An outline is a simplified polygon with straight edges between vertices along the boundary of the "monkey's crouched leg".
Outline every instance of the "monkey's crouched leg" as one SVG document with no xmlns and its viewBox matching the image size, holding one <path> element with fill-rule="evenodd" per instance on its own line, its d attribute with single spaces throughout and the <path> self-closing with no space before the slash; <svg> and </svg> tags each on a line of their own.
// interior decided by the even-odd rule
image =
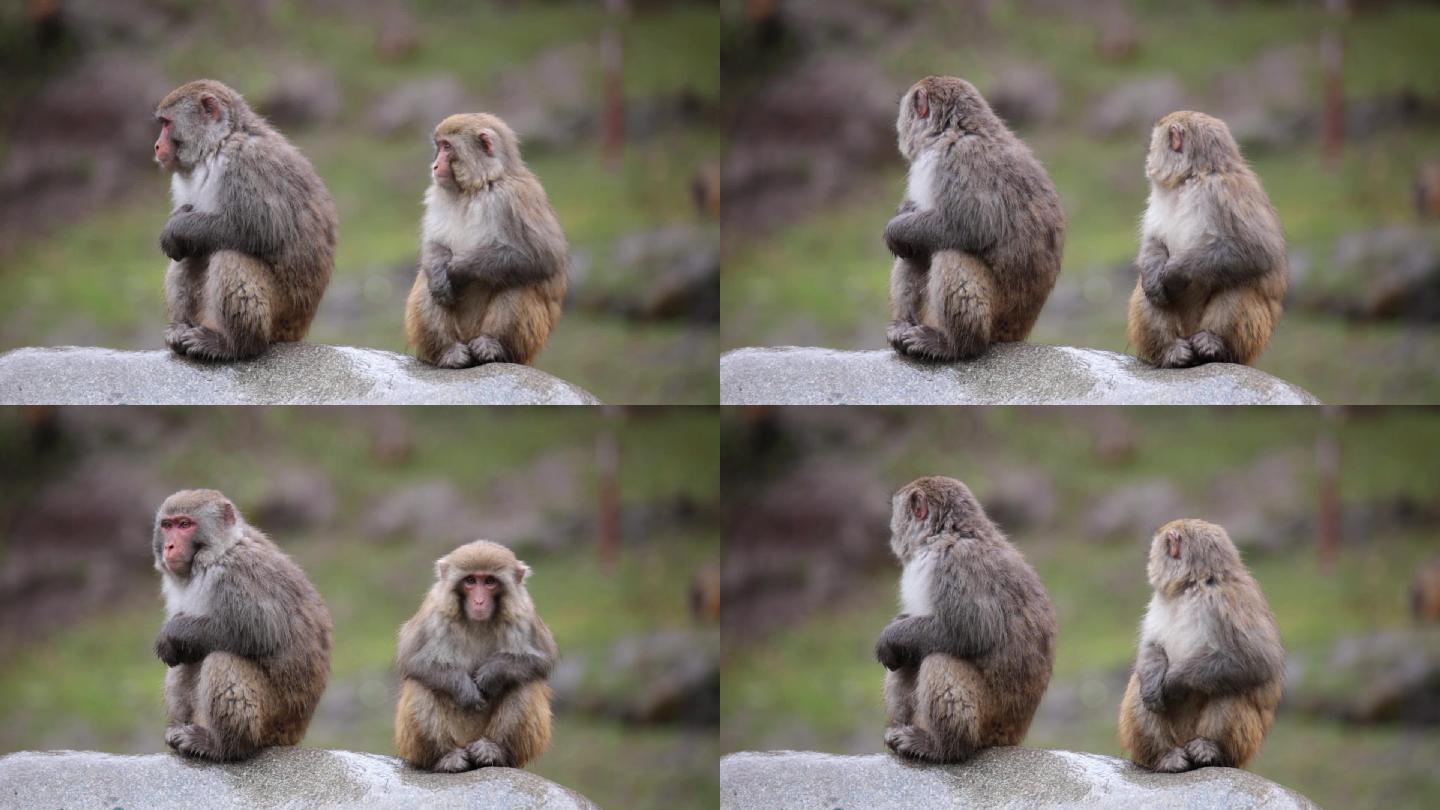
<svg viewBox="0 0 1440 810">
<path fill-rule="evenodd" d="M 890 282 L 890 294 L 892 309 L 892 319 L 886 329 L 886 339 L 897 353 L 906 355 L 904 339 L 907 330 L 919 323 L 923 306 L 926 278 L 925 269 L 907 259 L 897 258 L 892 267 Z"/>
<path fill-rule="evenodd" d="M 167 670 L 165 676 L 165 695 L 169 727 L 183 726 L 191 723 L 194 716 L 199 676 L 201 667 L 199 663 L 178 665 Z"/>
<path fill-rule="evenodd" d="M 546 282 L 538 285 L 511 288 L 497 294 L 491 299 L 480 324 L 480 332 L 467 343 L 477 363 L 506 362 L 529 364 L 542 350 L 560 314 L 559 299 L 552 296 Z"/>
<path fill-rule="evenodd" d="M 208 361 L 229 361 L 253 358 L 263 353 L 271 341 L 273 312 L 270 304 L 276 297 L 269 265 L 253 256 L 233 251 L 218 251 L 210 256 L 206 272 L 204 296 L 205 306 L 199 325 L 187 328 L 175 340 L 189 357 Z"/>
<path fill-rule="evenodd" d="M 916 679 L 914 724 L 906 726 L 895 726 L 886 731 L 886 744 L 899 755 L 934 762 L 958 762 L 969 759 L 980 746 L 980 708 L 990 697 L 979 670 L 967 661 L 940 653 L 931 653 L 921 662 Z"/>
<path fill-rule="evenodd" d="M 957 251 L 939 251 L 932 256 L 927 276 L 921 323 L 899 331 L 896 337 L 905 354 L 922 360 L 945 361 L 972 359 L 982 354 L 991 343 L 993 291 L 989 267 L 977 257 Z"/>
<path fill-rule="evenodd" d="M 1215 766 L 1244 767 L 1258 751 L 1273 721 L 1273 709 L 1267 711 L 1258 706 L 1248 695 L 1213 698 L 1201 709 L 1193 738 L 1186 742 L 1185 748 L 1193 767 Z"/>
<path fill-rule="evenodd" d="M 1132 673 L 1122 700 L 1119 722 L 1119 729 L 1122 746 L 1137 765 L 1152 770 L 1168 770 L 1160 766 L 1167 756 L 1178 753 L 1184 760 L 1179 770 L 1188 769 L 1188 756 L 1173 738 L 1165 719 L 1146 708 L 1142 699 L 1138 674 Z"/>
<path fill-rule="evenodd" d="M 904 667 L 893 671 L 887 671 L 884 683 L 884 692 L 889 727 L 912 725 L 915 710 L 917 667 Z"/>
<path fill-rule="evenodd" d="M 1267 346 L 1281 313 L 1281 301 L 1265 296 L 1259 289 L 1252 287 L 1238 287 L 1222 291 L 1213 296 L 1207 304 L 1200 323 L 1200 331 L 1190 338 L 1199 362 L 1232 362 L 1246 364 L 1252 364 Z"/>
<path fill-rule="evenodd" d="M 1188 337 L 1184 333 L 1179 312 L 1155 307 L 1144 294 L 1138 281 L 1130 299 L 1127 326 L 1127 341 L 1136 348 L 1137 357 L 1147 363 L 1163 368 L 1185 368 L 1195 365 L 1194 350 Z"/>
<path fill-rule="evenodd" d="M 264 707 L 271 706 L 278 698 L 270 693 L 267 677 L 261 668 L 249 659 L 222 652 L 210 653 L 200 664 L 195 695 L 193 722 L 170 727 L 166 735 L 166 743 L 183 755 L 217 761 L 229 761 L 247 758 L 272 741 L 265 738 L 268 719 L 264 714 Z"/>
<path fill-rule="evenodd" d="M 514 687 L 504 694 L 491 708 L 483 735 L 469 743 L 466 748 L 475 767 L 522 767 L 545 752 L 550 745 L 552 717 L 550 705 L 550 689 L 544 681 L 534 681 Z"/>
</svg>

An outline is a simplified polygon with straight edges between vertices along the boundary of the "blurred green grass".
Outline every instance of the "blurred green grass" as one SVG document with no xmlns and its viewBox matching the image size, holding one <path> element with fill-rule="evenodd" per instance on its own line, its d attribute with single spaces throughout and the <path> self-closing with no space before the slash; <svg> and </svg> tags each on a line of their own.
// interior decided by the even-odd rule
<svg viewBox="0 0 1440 810">
<path fill-rule="evenodd" d="M 346 13 L 318 14 L 304 3 L 279 2 L 268 24 L 256 23 L 253 12 L 231 4 L 204 9 L 208 36 L 178 37 L 161 62 L 172 77 L 217 77 L 260 99 L 275 80 L 274 62 L 302 60 L 333 70 L 342 91 L 340 121 L 334 126 L 290 133 L 326 181 L 341 212 L 336 274 L 307 340 L 404 351 L 403 305 L 412 277 L 431 146 L 421 133 L 388 139 L 372 136 L 360 122 L 373 98 L 408 80 L 438 73 L 454 74 L 482 101 L 502 71 L 554 47 L 571 45 L 595 53 L 608 18 L 595 4 L 570 2 L 497 9 L 486 4 L 422 3 L 415 16 L 420 47 L 412 57 L 392 62 L 375 58 L 375 27 Z M 162 348 L 164 259 L 154 242 L 170 206 L 167 179 L 158 171 L 126 201 L 28 244 L 0 264 L 0 351 L 30 345 L 99 344 L 117 348 Z M 527 160 L 545 185 L 583 270 L 571 286 L 614 293 L 625 284 L 610 258 L 613 241 L 624 233 L 696 221 L 689 180 L 701 163 L 718 158 L 722 143 L 718 128 L 703 117 L 628 145 L 622 165 L 613 170 L 603 166 L 598 144 L 588 140 L 571 149 L 527 152 Z M 605 401 L 629 404 L 712 403 L 718 401 L 718 335 L 715 327 L 679 322 L 641 322 L 571 307 L 535 365 L 587 389 Z M 718 20 L 704 5 L 682 4 L 631 14 L 622 27 L 626 43 L 625 89 L 632 102 L 684 92 L 709 104 L 719 97 Z M 594 70 L 585 79 L 598 99 L 600 74 Z M 701 225 L 718 237 L 718 226 Z"/>
<path fill-rule="evenodd" d="M 966 17 L 961 10 L 935 8 L 932 24 L 919 28 L 915 45 L 883 60 L 899 95 L 907 78 L 937 73 L 965 76 L 983 87 L 1008 61 L 1021 58 L 1050 67 L 1062 89 L 1061 121 L 1042 132 L 1020 131 L 1047 167 L 1065 204 L 1069 222 L 1061 280 L 1080 291 L 1062 312 L 1051 299 L 1030 340 L 1126 352 L 1125 308 L 1135 278 L 1127 266 L 1137 248 L 1137 228 L 1149 188 L 1143 175 L 1144 140 L 1098 140 L 1083 133 L 1084 103 L 1124 81 L 1156 73 L 1173 73 L 1189 91 L 1205 93 L 1216 78 L 1275 46 L 1296 45 L 1313 56 L 1326 18 L 1304 5 L 1238 4 L 1220 11 L 1206 4 L 1135 3 L 1142 48 L 1132 60 L 1112 64 L 1095 58 L 1092 29 L 1078 21 L 1028 13 L 1015 1 L 994 3 L 989 47 L 957 48 L 948 39 Z M 721 349 L 812 341 L 843 348 L 881 348 L 888 311 L 889 256 L 879 235 L 903 192 L 904 170 L 898 154 L 892 167 L 869 178 L 857 194 L 726 254 Z M 1365 289 L 1369 276 L 1342 278 L 1330 260 L 1335 238 L 1345 232 L 1414 221 L 1412 186 L 1419 161 L 1440 153 L 1440 127 L 1432 123 L 1349 140 L 1339 169 L 1327 169 L 1314 142 L 1286 151 L 1252 149 L 1247 154 L 1281 216 L 1291 249 L 1304 259 L 1291 282 L 1343 293 Z M 1257 367 L 1315 392 L 1323 401 L 1353 403 L 1440 402 L 1440 331 L 1429 325 L 1353 322 L 1291 309 Z M 1350 98 L 1431 90 L 1440 70 L 1440 8 L 1399 3 L 1348 18 L 1345 87 Z M 1318 89 L 1319 75 L 1307 75 L 1307 82 Z"/>
<path fill-rule="evenodd" d="M 1093 425 L 1054 408 L 987 409 L 978 429 L 924 430 L 925 441 L 906 441 L 891 457 L 846 449 L 844 458 L 874 466 L 884 480 L 896 482 L 935 472 L 960 476 L 977 492 L 987 491 L 990 471 L 1016 464 L 1043 471 L 1055 480 L 1059 529 L 1011 531 L 1011 538 L 1037 569 L 1055 604 L 1060 622 L 1054 682 L 1077 686 L 1082 721 L 1033 725 L 1025 745 L 1122 755 L 1116 733 L 1119 693 L 1085 688 L 1092 681 L 1126 672 L 1133 659 L 1136 633 L 1150 593 L 1144 574 L 1147 537 L 1105 542 L 1084 535 L 1086 509 L 1103 493 L 1163 477 L 1182 490 L 1209 486 L 1217 477 L 1278 453 L 1301 454 L 1305 472 L 1322 416 L 1313 409 L 1127 409 L 1136 451 L 1120 465 L 1095 463 Z M 742 646 L 727 639 L 722 675 L 721 752 L 795 747 L 847 752 L 883 750 L 882 669 L 873 661 L 873 640 L 895 613 L 898 565 L 861 580 L 845 598 L 757 643 Z M 1344 546 L 1330 574 L 1320 572 L 1311 539 L 1299 537 L 1282 551 L 1246 550 L 1246 558 L 1279 622 L 1283 640 L 1290 651 L 1323 651 L 1341 637 L 1409 626 L 1408 585 L 1417 566 L 1440 550 L 1432 535 L 1382 528 Z M 1440 797 L 1440 777 L 1431 766 L 1440 752 L 1440 736 L 1433 729 L 1356 726 L 1282 711 L 1263 751 L 1249 768 L 1328 807 L 1429 807 Z M 1350 504 L 1409 498 L 1424 504 L 1440 487 L 1440 472 L 1429 449 L 1440 446 L 1440 423 L 1429 410 L 1396 409 L 1346 418 L 1338 429 L 1343 448 L 1342 497 Z M 1313 503 L 1316 481 L 1304 472 L 1297 484 Z M 1362 774 L 1332 766 L 1338 761 L 1365 763 Z"/>
<path fill-rule="evenodd" d="M 580 467 L 579 505 L 595 502 L 597 491 L 589 460 L 600 432 L 614 429 L 621 455 L 621 503 L 639 506 L 682 496 L 709 510 L 718 502 L 718 447 L 715 410 L 707 408 L 648 409 L 608 423 L 590 409 L 541 410 L 405 409 L 414 444 L 409 459 L 401 464 L 377 465 L 363 431 L 365 418 L 348 409 L 205 408 L 203 452 L 190 442 L 172 441 L 152 449 L 142 460 L 163 480 L 221 487 L 242 506 L 261 497 L 276 466 L 301 464 L 327 475 L 335 486 L 339 514 L 334 527 L 276 535 L 276 541 L 302 564 L 328 603 L 336 628 L 329 689 L 304 744 L 393 754 L 390 738 L 398 684 L 391 670 L 397 629 L 412 615 L 431 582 L 434 560 L 450 548 L 447 538 L 405 537 L 380 540 L 357 534 L 360 514 L 386 491 L 446 478 L 467 494 L 479 494 L 552 452 L 574 454 Z M 149 651 L 163 614 L 159 598 L 147 596 L 123 603 L 44 640 L 28 643 L 0 660 L 0 751 L 55 747 L 140 752 L 163 750 L 162 667 Z M 644 684 L 615 684 L 603 665 L 617 639 L 671 628 L 688 629 L 718 645 L 718 627 L 696 627 L 689 615 L 689 576 L 703 565 L 719 562 L 718 527 L 702 516 L 647 537 L 628 536 L 613 573 L 601 572 L 592 538 L 568 538 L 562 553 L 521 552 L 534 569 L 529 590 L 566 657 L 587 660 L 585 689 L 588 694 L 630 695 Z M 714 807 L 718 793 L 716 729 L 633 725 L 568 711 L 558 715 L 553 750 L 529 768 L 612 808 Z M 14 410 L 0 424 L 0 449 L 23 451 L 23 434 Z M 149 550 L 142 536 L 135 549 L 136 566 L 148 566 Z M 183 424 L 201 418 L 182 411 L 170 411 Z M 20 495 L 34 482 L 6 488 L 9 495 Z M 224 471 L 214 467 L 217 453 L 227 458 Z"/>
</svg>

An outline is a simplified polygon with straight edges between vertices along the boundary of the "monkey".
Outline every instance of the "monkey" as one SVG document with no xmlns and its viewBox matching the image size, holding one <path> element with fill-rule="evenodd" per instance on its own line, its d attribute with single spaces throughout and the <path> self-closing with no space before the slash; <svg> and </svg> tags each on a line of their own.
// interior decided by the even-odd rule
<svg viewBox="0 0 1440 810">
<path fill-rule="evenodd" d="M 919 478 L 899 490 L 892 499 L 891 548 L 904 566 L 899 588 L 902 611 L 882 632 L 874 648 L 877 659 L 887 670 L 884 690 L 889 722 L 883 741 L 898 755 L 926 761 L 948 763 L 965 761 L 981 748 L 1021 743 L 1051 677 L 1057 624 L 1052 603 L 1036 572 L 989 518 L 967 487 L 953 478 L 935 476 Z"/>
<path fill-rule="evenodd" d="M 1212 362 L 1252 364 L 1268 344 L 1280 316 L 1288 281 L 1288 262 L 1281 220 L 1224 122 L 1199 112 L 1179 111 L 1163 116 L 1154 128 L 1145 168 L 1152 187 L 1142 222 L 1137 281 L 1129 302 L 1127 338 L 1141 360 L 1161 368 L 1185 368 Z"/>
<path fill-rule="evenodd" d="M 1412 582 L 1410 598 L 1412 616 L 1421 623 L 1440 621 L 1440 556 L 1431 559 L 1419 567 Z"/>
<path fill-rule="evenodd" d="M 1156 772 L 1179 772 L 1207 766 L 1244 767 L 1257 751 L 1273 722 L 1283 685 L 1284 654 L 1275 617 L 1224 528 L 1195 518 L 1166 523 L 1153 537 L 1146 571 L 1153 594 L 1140 629 L 1137 659 L 1122 700 L 1118 730 L 1124 747 L 1136 764 Z"/>
<path fill-rule="evenodd" d="M 403 680 L 395 724 L 395 744 L 401 758 L 416 768 L 440 772 L 456 772 L 485 767 L 521 767 L 546 751 L 551 739 L 551 692 L 547 682 L 559 652 L 549 629 L 537 613 L 525 584 L 531 569 L 503 544 L 480 540 L 459 547 L 435 563 L 435 581 L 415 615 L 400 629 L 396 662 Z"/>
<path fill-rule="evenodd" d="M 568 248 L 561 226 L 540 182 L 522 160 L 516 135 L 504 121 L 491 113 L 455 114 L 442 120 L 434 131 L 435 158 L 431 166 L 432 181 L 426 192 L 419 269 L 407 301 L 405 324 L 407 339 L 421 361 L 443 368 L 463 368 L 495 362 L 530 364 L 544 346 L 561 313 L 561 305 L 567 286 Z"/>
<path fill-rule="evenodd" d="M 165 344 L 177 354 L 204 361 L 233 361 L 259 357 L 271 343 L 302 340 L 309 328 L 333 270 L 339 218 L 331 195 L 309 162 L 287 139 L 250 108 L 240 94 L 218 81 L 201 79 L 176 88 L 159 103 L 154 114 L 162 129 L 154 146 L 155 161 L 170 174 L 174 209 L 160 236 L 160 248 L 169 259 L 164 288 L 170 323 L 164 334 Z"/>
<path fill-rule="evenodd" d="M 895 259 L 890 284 L 893 317 L 885 336 L 897 353 L 927 361 L 970 360 L 983 354 L 991 343 L 1023 341 L 1030 333 L 1060 271 L 1067 220 L 1057 192 L 1046 171 L 1027 146 L 1009 130 L 971 83 L 958 78 L 931 75 L 912 86 L 902 98 L 897 123 L 899 151 L 909 164 L 905 197 L 884 230 L 884 240 Z"/>
<path fill-rule="evenodd" d="M 217 490 L 176 491 L 163 502 L 156 515 L 153 537 L 154 566 L 160 571 L 167 618 L 155 642 L 155 654 L 168 668 L 164 683 L 169 720 L 164 742 L 182 756 L 215 761 L 245 760 L 265 747 L 300 743 L 329 677 L 332 624 L 326 605 L 301 568 L 260 531 L 247 523 L 233 503 Z"/>
</svg>

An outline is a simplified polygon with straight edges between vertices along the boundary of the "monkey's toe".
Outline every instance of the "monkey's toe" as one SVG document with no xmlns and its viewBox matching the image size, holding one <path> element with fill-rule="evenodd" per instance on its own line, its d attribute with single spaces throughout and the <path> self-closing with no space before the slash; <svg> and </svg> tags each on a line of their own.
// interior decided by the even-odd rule
<svg viewBox="0 0 1440 810">
<path fill-rule="evenodd" d="M 1222 338 L 1207 330 L 1198 332 L 1188 339 L 1199 362 L 1229 362 L 1229 353 Z"/>
<path fill-rule="evenodd" d="M 183 335 L 192 327 L 190 324 L 178 323 L 172 323 L 164 332 L 164 342 L 171 350 L 180 355 L 185 355 L 186 351 L 182 339 Z"/>
<path fill-rule="evenodd" d="M 183 353 L 197 360 L 210 361 L 221 361 L 237 359 L 228 346 L 228 342 L 222 334 L 208 327 L 194 326 L 186 329 L 178 335 L 178 341 L 183 349 Z"/>
<path fill-rule="evenodd" d="M 451 369 L 467 368 L 475 364 L 470 348 L 464 343 L 454 343 L 441 354 L 435 363 L 436 367 Z"/>
<path fill-rule="evenodd" d="M 468 347 L 476 363 L 481 365 L 498 362 L 509 362 L 509 355 L 499 340 L 487 335 L 482 335 L 469 341 Z"/>
<path fill-rule="evenodd" d="M 1185 749 L 1177 747 L 1173 749 L 1160 759 L 1155 769 L 1159 772 L 1170 773 L 1178 773 L 1193 769 Z"/>
<path fill-rule="evenodd" d="M 508 765 L 509 759 L 501 746 L 488 738 L 481 738 L 471 743 L 465 749 L 474 767 L 504 767 Z"/>
<path fill-rule="evenodd" d="M 442 757 L 435 765 L 433 771 L 447 773 L 457 773 L 472 769 L 470 758 L 465 748 L 456 748 Z"/>
<path fill-rule="evenodd" d="M 900 335 L 900 340 L 904 353 L 918 359 L 933 361 L 947 361 L 956 359 L 956 355 L 947 338 L 939 330 L 923 325 L 914 325 L 906 328 Z"/>
<path fill-rule="evenodd" d="M 1187 743 L 1184 750 L 1192 766 L 1196 768 L 1203 767 L 1223 765 L 1223 755 L 1217 743 L 1207 738 L 1197 737 Z"/>
<path fill-rule="evenodd" d="M 167 745 L 183 756 L 206 759 L 216 759 L 216 748 L 214 736 L 209 729 L 193 724 L 171 727 L 166 731 L 165 740 Z"/>
<path fill-rule="evenodd" d="M 1195 361 L 1194 352 L 1189 340 L 1182 338 L 1177 338 L 1168 345 L 1162 352 L 1157 365 L 1161 368 L 1187 368 L 1193 366 Z"/>
<path fill-rule="evenodd" d="M 907 330 L 916 324 L 907 321 L 899 320 L 894 320 L 889 323 L 886 330 L 886 339 L 895 351 L 901 354 L 906 354 L 906 350 L 903 342 L 903 336 Z"/>
<path fill-rule="evenodd" d="M 924 760 L 934 760 L 932 742 L 929 734 L 918 726 L 908 725 L 890 727 L 885 733 L 885 744 L 896 754 L 905 757 Z"/>
</svg>

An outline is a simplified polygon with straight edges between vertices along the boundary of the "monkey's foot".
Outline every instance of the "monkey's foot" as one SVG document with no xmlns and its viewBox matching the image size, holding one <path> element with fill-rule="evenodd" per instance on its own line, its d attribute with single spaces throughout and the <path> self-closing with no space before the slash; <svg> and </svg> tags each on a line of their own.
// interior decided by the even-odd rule
<svg viewBox="0 0 1440 810">
<path fill-rule="evenodd" d="M 205 759 L 219 760 L 217 740 L 211 730 L 195 724 L 168 727 L 165 736 L 165 741 L 167 745 L 183 756 Z"/>
<path fill-rule="evenodd" d="M 505 751 L 500 745 L 487 738 L 481 738 L 468 745 L 465 749 L 473 766 L 477 768 L 490 767 L 507 767 L 509 759 Z"/>
<path fill-rule="evenodd" d="M 230 342 L 224 335 L 207 327 L 196 326 L 185 329 L 178 337 L 178 342 L 186 355 L 198 360 L 209 361 L 227 361 L 241 359 L 231 347 Z"/>
<path fill-rule="evenodd" d="M 1217 743 L 1207 738 L 1197 737 L 1188 742 L 1184 748 L 1186 754 L 1191 764 L 1194 768 L 1213 766 L 1219 766 L 1224 764 L 1224 759 L 1221 751 Z"/>
<path fill-rule="evenodd" d="M 497 362 L 510 362 L 508 353 L 500 342 L 496 339 L 487 335 L 482 335 L 473 339 L 467 344 L 476 364 L 481 365 Z"/>
<path fill-rule="evenodd" d="M 951 361 L 959 358 L 949 339 L 937 329 L 923 325 L 913 325 L 904 329 L 899 336 L 901 351 L 905 354 L 918 359 L 934 361 Z"/>
<path fill-rule="evenodd" d="M 1157 772 L 1172 773 L 1177 773 L 1191 770 L 1193 766 L 1185 749 L 1178 747 L 1173 749 L 1160 759 L 1155 769 Z"/>
<path fill-rule="evenodd" d="M 939 761 L 935 755 L 934 741 L 929 733 L 913 724 L 903 726 L 893 726 L 887 729 L 884 740 L 886 745 L 897 754 L 905 757 L 929 761 Z"/>
<path fill-rule="evenodd" d="M 1161 353 L 1157 365 L 1161 368 L 1188 368 L 1195 364 L 1193 350 L 1189 340 L 1182 338 L 1177 338 L 1168 345 Z"/>
<path fill-rule="evenodd" d="M 442 757 L 435 765 L 433 769 L 435 772 L 450 773 L 456 773 L 469 770 L 473 768 L 466 748 L 456 748 Z"/>
<path fill-rule="evenodd" d="M 475 364 L 469 347 L 463 343 L 454 343 L 439 355 L 435 363 L 436 367 L 451 369 L 467 368 Z"/>
<path fill-rule="evenodd" d="M 906 330 L 914 326 L 913 322 L 901 320 L 894 320 L 889 323 L 886 330 L 886 339 L 897 353 L 906 354 L 906 350 L 902 341 L 902 337 Z"/>
<path fill-rule="evenodd" d="M 194 327 L 190 324 L 177 322 L 169 325 L 164 332 L 164 342 L 172 351 L 183 356 L 187 353 L 181 340 L 185 332 Z"/>
<path fill-rule="evenodd" d="M 1207 330 L 1203 330 L 1196 333 L 1189 338 L 1189 342 L 1193 349 L 1199 363 L 1220 362 L 1230 362 L 1230 355 L 1222 339 L 1214 333 Z"/>
</svg>

